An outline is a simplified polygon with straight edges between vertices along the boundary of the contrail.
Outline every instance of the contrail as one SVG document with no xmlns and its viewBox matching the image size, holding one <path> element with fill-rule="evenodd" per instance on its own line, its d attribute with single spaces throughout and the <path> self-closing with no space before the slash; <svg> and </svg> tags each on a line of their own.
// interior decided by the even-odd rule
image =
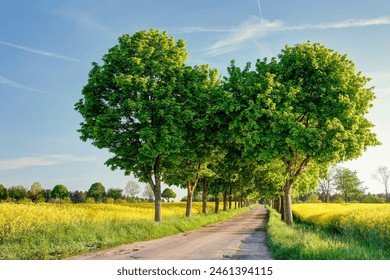
<svg viewBox="0 0 390 280">
<path fill-rule="evenodd" d="M 77 62 L 81 61 L 75 58 L 47 51 L 38 49 L 34 49 L 29 47 L 24 46 L 11 43 L 0 39 L 0 44 L 18 49 L 32 53 L 45 56 L 51 57 L 64 60 L 76 62 Z"/>
<path fill-rule="evenodd" d="M 260 0 L 257 0 L 258 4 L 259 11 L 260 15 L 261 22 L 263 25 L 263 20 L 262 11 L 260 3 Z"/>
</svg>

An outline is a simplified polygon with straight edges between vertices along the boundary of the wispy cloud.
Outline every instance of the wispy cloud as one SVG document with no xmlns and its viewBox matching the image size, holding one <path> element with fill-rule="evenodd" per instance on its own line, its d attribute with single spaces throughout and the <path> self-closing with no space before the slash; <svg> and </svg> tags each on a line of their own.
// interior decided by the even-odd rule
<svg viewBox="0 0 390 280">
<path fill-rule="evenodd" d="M 35 54 L 51 57 L 58 59 L 76 62 L 79 62 L 80 60 L 76 58 L 52 52 L 51 52 L 44 50 L 32 48 L 29 47 L 16 44 L 1 40 L 0 39 L 0 44 L 3 45 L 18 49 Z"/>
<path fill-rule="evenodd" d="M 390 25 L 390 16 L 367 19 L 348 19 L 343 21 L 327 23 L 296 25 L 290 25 L 280 21 L 261 20 L 258 17 L 252 16 L 237 27 L 224 29 L 222 28 L 214 28 L 194 27 L 184 28 L 176 33 L 197 33 L 204 32 L 225 33 L 229 34 L 206 49 L 208 55 L 213 56 L 219 55 L 234 51 L 243 46 L 252 40 L 261 38 L 275 32 L 313 30 L 340 29 L 362 27 L 382 25 Z"/>
<path fill-rule="evenodd" d="M 31 92 L 43 93 L 44 94 L 53 94 L 51 93 L 34 88 L 26 86 L 14 81 L 10 80 L 5 77 L 1 75 L 0 76 L 0 84 L 3 84 L 7 86 L 20 89 Z"/>
<path fill-rule="evenodd" d="M 210 46 L 207 50 L 207 54 L 211 56 L 219 55 L 231 52 L 240 48 L 249 41 L 253 39 L 258 39 L 264 37 L 271 32 L 279 31 L 283 29 L 284 25 L 281 21 L 273 21 L 263 20 L 262 22 L 256 17 L 251 16 L 248 20 L 244 22 L 237 28 L 235 28 L 231 31 L 229 31 L 229 35 Z"/>
<path fill-rule="evenodd" d="M 60 8 L 62 9 L 55 10 L 54 13 L 55 14 L 64 18 L 77 24 L 81 27 L 85 29 L 90 29 L 98 31 L 104 33 L 110 33 L 109 28 L 105 25 L 100 22 L 95 18 L 88 12 L 85 11 L 66 8 Z"/>
<path fill-rule="evenodd" d="M 50 154 L 46 155 L 27 157 L 23 157 L 11 159 L 0 160 L 0 170 L 10 170 L 26 168 L 30 167 L 45 166 L 50 166 L 68 162 L 77 162 L 92 161 L 96 159 L 94 157 L 86 156 L 79 156 L 68 154 Z"/>
</svg>

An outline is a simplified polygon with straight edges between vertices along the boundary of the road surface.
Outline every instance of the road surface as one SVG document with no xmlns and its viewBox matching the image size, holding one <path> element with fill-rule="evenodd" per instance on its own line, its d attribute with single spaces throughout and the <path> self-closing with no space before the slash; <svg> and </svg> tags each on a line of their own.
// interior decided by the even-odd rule
<svg viewBox="0 0 390 280">
<path fill-rule="evenodd" d="M 265 245 L 265 233 L 264 228 L 266 224 L 267 209 L 264 206 L 258 205 L 248 212 L 234 217 L 226 221 L 204 227 L 201 229 L 149 241 L 139 242 L 93 253 L 77 256 L 69 258 L 75 260 L 129 260 L 133 259 L 148 260 L 211 260 L 234 259 L 248 259 L 252 260 L 267 259 L 272 259 Z"/>
</svg>

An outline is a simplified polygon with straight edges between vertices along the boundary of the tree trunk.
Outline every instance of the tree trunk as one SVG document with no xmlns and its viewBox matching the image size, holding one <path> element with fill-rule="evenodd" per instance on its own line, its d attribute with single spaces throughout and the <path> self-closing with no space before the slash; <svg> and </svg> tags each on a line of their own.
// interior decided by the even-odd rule
<svg viewBox="0 0 390 280">
<path fill-rule="evenodd" d="M 232 209 L 232 187 L 230 187 L 229 192 L 228 198 L 229 200 L 229 209 Z"/>
<path fill-rule="evenodd" d="M 196 182 L 191 182 L 187 181 L 186 183 L 187 187 L 187 195 L 186 212 L 186 217 L 191 217 L 192 213 L 192 203 L 194 191 L 197 184 L 197 180 Z"/>
<path fill-rule="evenodd" d="M 202 179 L 201 183 L 202 187 L 202 213 L 206 215 L 207 213 L 207 195 L 208 187 L 208 183 L 206 179 Z"/>
<path fill-rule="evenodd" d="M 223 211 L 227 211 L 227 202 L 228 192 L 226 191 L 224 191 L 223 196 Z"/>
<path fill-rule="evenodd" d="M 215 196 L 215 213 L 219 213 L 219 202 L 220 204 L 219 197 L 219 193 L 217 192 Z"/>
<path fill-rule="evenodd" d="M 284 215 L 283 219 L 284 221 L 287 225 L 291 225 L 293 224 L 292 207 L 292 201 L 291 197 L 292 193 L 293 180 L 289 179 L 287 179 L 285 184 L 284 191 Z"/>
<path fill-rule="evenodd" d="M 284 222 L 284 214 L 285 216 L 284 210 L 285 206 L 284 208 L 285 199 L 284 201 L 284 196 L 280 196 L 279 199 L 279 210 L 280 212 L 279 213 L 281 214 L 281 218 Z"/>
<path fill-rule="evenodd" d="M 155 162 L 153 168 L 153 178 L 152 175 L 149 178 L 149 182 L 154 194 L 155 198 L 155 222 L 160 222 L 162 218 L 161 207 L 161 178 L 160 173 L 161 175 L 160 168 L 160 163 L 161 157 L 160 155 L 156 157 Z M 154 176 L 154 181 L 153 179 Z"/>
<path fill-rule="evenodd" d="M 277 200 L 275 204 L 275 210 L 279 213 L 281 213 L 282 207 L 282 199 L 281 195 L 279 195 Z"/>
<path fill-rule="evenodd" d="M 325 201 L 326 203 L 330 203 L 330 193 L 328 192 L 326 192 L 326 196 Z"/>
<path fill-rule="evenodd" d="M 150 184 L 152 188 L 155 198 L 155 222 L 160 222 L 162 218 L 161 209 L 161 178 L 155 176 L 155 182 L 152 181 L 154 180 L 150 180 Z"/>
</svg>

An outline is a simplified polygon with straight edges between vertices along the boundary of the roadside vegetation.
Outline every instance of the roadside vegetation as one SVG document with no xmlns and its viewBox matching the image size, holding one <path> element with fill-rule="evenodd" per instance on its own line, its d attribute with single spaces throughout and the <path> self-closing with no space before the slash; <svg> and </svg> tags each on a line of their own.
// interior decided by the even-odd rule
<svg viewBox="0 0 390 280">
<path fill-rule="evenodd" d="M 211 212 L 207 215 L 201 214 L 201 203 L 194 203 L 194 209 L 197 213 L 190 219 L 184 217 L 185 203 L 164 203 L 162 207 L 164 220 L 158 224 L 153 221 L 154 207 L 153 203 L 144 203 L 135 206 L 125 205 L 94 204 L 72 205 L 66 204 L 58 205 L 40 204 L 34 205 L 0 204 L 1 209 L 0 224 L 0 259 L 17 260 L 52 259 L 61 259 L 76 255 L 100 250 L 134 242 L 154 239 L 200 228 L 204 226 L 225 220 L 250 210 L 250 207 L 221 211 L 217 214 Z"/>
<path fill-rule="evenodd" d="M 389 232 L 389 205 L 370 205 L 328 204 L 323 206 L 323 204 L 317 204 L 313 205 L 307 204 L 310 210 L 304 207 L 307 205 L 293 205 L 297 207 L 296 213 L 302 213 L 300 216 L 296 215 L 293 217 L 300 217 L 299 221 L 289 228 L 280 218 L 280 214 L 273 209 L 269 208 L 270 212 L 267 230 L 267 243 L 271 254 L 274 259 L 287 260 L 390 260 Z M 358 222 L 367 218 L 368 214 L 373 221 L 368 220 L 364 223 Z M 311 206 L 318 210 L 310 215 Z M 349 221 L 348 223 L 338 222 L 335 220 L 342 220 Z M 307 213 L 311 218 L 305 218 L 303 213 Z M 338 212 L 338 215 L 330 215 L 330 212 L 334 213 Z M 356 210 L 362 207 L 362 211 Z M 328 211 L 331 207 L 333 211 Z M 345 207 L 345 211 L 340 210 Z M 383 234 L 378 234 L 379 230 Z M 372 223 L 373 227 L 369 226 Z M 321 208 L 323 211 L 321 215 Z"/>
</svg>

